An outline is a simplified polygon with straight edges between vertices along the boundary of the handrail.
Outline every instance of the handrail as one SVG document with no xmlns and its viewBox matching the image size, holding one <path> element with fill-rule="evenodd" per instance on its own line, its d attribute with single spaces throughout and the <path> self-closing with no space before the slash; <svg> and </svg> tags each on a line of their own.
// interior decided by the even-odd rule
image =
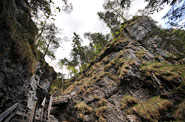
<svg viewBox="0 0 185 122">
<path fill-rule="evenodd" d="M 34 103 L 31 114 L 29 120 L 29 122 L 33 122 L 34 121 L 36 109 L 37 101 L 34 101 Z"/>
<path fill-rule="evenodd" d="M 9 108 L 1 114 L 0 115 L 0 122 L 9 122 L 13 117 L 14 116 L 15 116 L 17 108 L 18 108 L 18 103 L 15 103 L 14 105 Z"/>
<path fill-rule="evenodd" d="M 52 104 L 53 98 L 51 94 L 49 103 L 48 108 L 48 119 L 50 122 L 50 115 Z"/>
<path fill-rule="evenodd" d="M 33 122 L 35 120 L 35 116 L 37 107 L 37 101 L 34 101 L 34 105 L 33 105 L 32 109 L 30 109 L 27 107 L 18 103 L 15 104 L 2 113 L 0 115 L 0 122 L 9 122 L 13 120 L 11 119 L 15 119 L 13 118 L 17 116 L 16 115 L 25 117 L 27 118 L 29 122 Z M 41 106 L 42 106 L 39 120 L 41 122 L 45 122 L 49 119 L 50 111 L 52 104 L 53 100 L 52 102 L 52 95 L 50 98 L 49 105 L 47 107 L 49 108 L 46 108 L 46 96 L 44 99 Z"/>
<path fill-rule="evenodd" d="M 46 113 L 45 109 L 46 101 L 46 97 L 45 97 L 42 102 L 41 106 L 42 106 L 40 117 L 40 122 L 42 122 L 46 120 L 45 115 L 45 111 Z"/>
</svg>

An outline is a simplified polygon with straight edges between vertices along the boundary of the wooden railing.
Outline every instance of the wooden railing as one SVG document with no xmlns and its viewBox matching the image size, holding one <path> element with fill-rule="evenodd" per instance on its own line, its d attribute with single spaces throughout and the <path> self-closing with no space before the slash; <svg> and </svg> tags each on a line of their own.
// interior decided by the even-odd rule
<svg viewBox="0 0 185 122">
<path fill-rule="evenodd" d="M 58 104 L 67 103 L 68 102 L 68 98 L 69 100 L 71 96 L 69 95 L 65 95 L 67 96 L 61 96 L 53 97 L 52 99 L 52 103 L 53 105 Z"/>
<path fill-rule="evenodd" d="M 37 102 L 38 101 L 34 101 L 33 107 L 34 108 L 30 109 L 18 103 L 15 104 L 9 108 L 1 114 L 0 115 L 0 122 L 9 122 L 15 118 L 15 116 L 18 116 L 29 122 L 34 122 L 32 121 L 36 120 L 40 122 L 50 122 L 49 117 L 50 119 L 50 112 L 52 105 L 53 101 L 53 97 L 51 95 L 50 97 L 49 104 L 50 105 L 46 106 L 46 96 L 44 99 L 41 105 L 42 107 L 40 113 L 38 110 L 36 114 Z M 39 115 L 39 118 L 34 116 L 37 114 Z"/>
<path fill-rule="evenodd" d="M 9 122 L 15 118 L 15 116 L 19 116 L 19 117 L 21 116 L 23 118 L 27 118 L 25 119 L 30 121 L 28 122 L 33 122 L 35 113 L 36 105 L 37 102 L 35 102 L 33 107 L 32 110 L 18 103 L 15 104 L 9 108 L 1 114 L 0 115 L 0 122 Z M 25 111 L 20 111 L 23 110 Z M 31 115 L 30 113 L 31 111 Z"/>
<path fill-rule="evenodd" d="M 33 122 L 34 121 L 36 109 L 37 101 L 34 101 L 33 107 L 31 113 L 29 120 L 29 122 Z"/>
<path fill-rule="evenodd" d="M 0 115 L 0 122 L 8 122 L 12 120 L 12 119 L 15 115 L 17 111 L 18 105 L 18 103 L 15 104 L 9 108 L 1 114 Z"/>
</svg>

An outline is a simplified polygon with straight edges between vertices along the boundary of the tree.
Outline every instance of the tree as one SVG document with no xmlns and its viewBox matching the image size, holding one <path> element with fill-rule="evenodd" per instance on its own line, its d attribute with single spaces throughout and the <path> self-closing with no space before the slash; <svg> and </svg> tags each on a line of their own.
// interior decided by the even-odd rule
<svg viewBox="0 0 185 122">
<path fill-rule="evenodd" d="M 115 33 L 120 32 L 121 27 L 121 23 L 123 23 L 127 21 L 126 17 L 124 17 L 128 14 L 126 14 L 127 10 L 127 8 L 123 8 L 121 5 L 120 1 L 116 0 L 105 0 L 105 4 L 104 2 L 103 6 L 105 10 L 104 12 L 98 12 L 98 14 L 99 18 L 105 22 L 110 29 L 112 33 L 113 38 L 114 37 L 117 37 L 117 34 Z"/>
<path fill-rule="evenodd" d="M 146 15 L 150 15 L 157 11 L 158 12 L 163 9 L 166 4 L 173 6 L 171 8 L 166 14 L 163 18 L 168 20 L 167 22 L 168 26 L 175 27 L 185 27 L 185 21 L 183 24 L 183 21 L 185 17 L 185 1 L 181 0 L 146 0 L 144 1 L 148 3 L 145 8 L 145 9 L 139 11 Z M 112 23 L 109 22 L 111 21 L 107 21 L 108 19 L 113 21 L 113 15 L 115 19 L 116 18 L 117 21 L 123 23 L 120 21 L 126 22 L 126 18 L 125 17 L 127 12 L 126 11 L 130 8 L 132 1 L 133 0 L 105 0 L 104 6 L 105 12 L 99 12 L 98 15 L 107 25 L 111 30 L 111 31 L 115 32 L 112 26 L 111 27 Z M 112 14 L 112 18 L 111 15 L 111 14 Z M 107 17 L 109 18 L 106 18 Z"/>
<path fill-rule="evenodd" d="M 84 46 L 82 46 L 82 43 L 83 41 L 78 34 L 74 33 L 73 39 L 72 40 L 72 44 L 73 48 L 70 54 L 71 56 L 72 61 L 74 64 L 74 66 L 78 66 L 79 64 L 79 68 L 81 64 L 86 63 L 86 57 L 84 51 Z"/>
<path fill-rule="evenodd" d="M 66 59 L 68 58 L 60 59 L 59 64 L 62 65 L 60 66 L 65 65 L 67 69 L 69 72 L 70 77 L 71 77 L 77 74 L 78 72 L 79 69 L 80 71 L 80 67 L 84 64 L 86 64 L 85 46 L 82 46 L 82 43 L 83 41 L 78 34 L 74 33 L 74 36 L 72 38 L 72 47 L 73 47 L 70 53 L 70 60 Z"/>
<path fill-rule="evenodd" d="M 103 22 L 105 22 L 110 29 L 112 33 L 113 31 L 113 33 L 116 32 L 118 29 L 119 31 L 119 26 L 121 23 L 118 19 L 118 17 L 115 13 L 108 11 L 104 12 L 98 12 L 98 15 L 101 20 L 103 20 Z"/>
<path fill-rule="evenodd" d="M 103 6 L 105 10 L 107 10 L 114 13 L 116 16 L 117 14 L 117 18 L 121 21 L 126 22 L 127 21 L 125 17 L 124 18 L 124 13 L 126 9 L 120 5 L 120 1 L 116 0 L 111 1 L 113 0 L 105 0 L 105 2 Z M 127 4 L 128 8 L 130 5 L 131 4 Z M 125 5 L 127 3 L 126 1 Z"/>
<path fill-rule="evenodd" d="M 53 24 L 49 24 L 45 26 L 47 27 L 46 28 L 45 31 L 44 31 L 42 36 L 38 42 L 37 46 L 36 47 L 43 53 L 43 57 L 47 56 L 46 55 L 52 59 L 55 59 L 54 51 L 60 46 L 60 43 L 61 39 L 57 37 L 58 32 L 59 33 L 56 26 Z"/>
<path fill-rule="evenodd" d="M 34 16 L 38 16 L 38 11 L 44 11 L 42 12 L 46 15 L 50 15 L 51 13 L 51 7 L 54 7 L 51 5 L 54 5 L 54 0 L 30 0 L 28 1 L 30 6 L 32 9 L 32 13 Z M 57 9 L 60 13 L 60 11 L 62 7 L 62 10 L 68 13 L 70 13 L 73 9 L 73 8 L 72 4 L 67 1 L 69 0 L 60 0 L 65 4 L 61 7 L 59 7 L 59 6 L 54 9 Z"/>
<path fill-rule="evenodd" d="M 171 8 L 166 14 L 163 18 L 164 19 L 168 19 L 168 20 L 167 24 L 172 27 L 174 27 L 185 28 L 185 22 L 183 23 L 184 18 L 185 20 L 185 1 L 179 1 L 181 2 L 174 3 Z"/>
<path fill-rule="evenodd" d="M 105 35 L 104 35 L 101 33 L 86 33 L 84 34 L 85 38 L 86 38 L 90 41 L 89 48 L 90 49 L 86 49 L 86 53 L 90 53 L 85 55 L 88 55 L 88 57 L 91 56 L 91 57 L 92 58 L 88 59 L 88 63 L 89 63 L 97 57 L 98 57 L 99 53 L 104 49 L 106 45 L 110 40 L 110 36 L 109 34 Z"/>
<path fill-rule="evenodd" d="M 182 22 L 184 20 L 185 16 L 185 1 L 181 0 L 145 0 L 145 2 L 149 2 L 148 3 L 144 10 L 143 11 L 143 12 L 148 14 L 152 14 L 157 11 L 158 12 L 164 8 L 165 4 L 171 5 L 171 9 L 165 14 L 163 18 L 165 19 L 166 18 L 168 19 L 167 24 L 168 24 L 172 27 L 185 27 L 185 23 L 179 23 Z M 120 4 L 123 8 L 130 7 L 131 1 L 132 0 L 121 0 L 120 3 Z M 119 0 L 114 0 L 117 1 Z"/>
<path fill-rule="evenodd" d="M 38 33 L 35 39 L 35 47 L 40 51 L 43 53 L 44 57 L 47 56 L 52 59 L 55 59 L 54 51 L 60 46 L 59 44 L 61 39 L 58 37 L 57 36 L 58 32 L 59 32 L 57 27 L 56 27 L 52 21 L 56 20 L 54 18 L 55 15 L 54 15 L 52 10 L 58 10 L 60 13 L 61 9 L 67 13 L 69 13 L 71 12 L 73 8 L 71 3 L 68 2 L 68 0 L 60 0 L 63 1 L 63 6 L 59 6 L 55 7 L 54 4 L 54 0 L 28 0 L 29 4 L 32 10 L 31 12 L 35 22 L 38 28 Z"/>
<path fill-rule="evenodd" d="M 83 72 L 89 65 L 91 61 L 95 60 L 98 55 L 100 52 L 100 51 L 104 49 L 105 45 L 109 42 L 110 38 L 110 35 L 104 35 L 100 33 L 86 33 L 84 34 L 85 38 L 87 38 L 90 42 L 89 46 L 84 46 L 82 45 L 83 41 L 78 34 L 74 33 L 74 36 L 72 38 L 72 45 L 73 47 L 70 54 L 70 60 L 66 59 L 67 58 L 61 59 L 60 58 L 59 65 L 62 69 L 65 65 L 68 71 L 69 71 L 70 77 L 75 75 L 80 72 Z"/>
</svg>

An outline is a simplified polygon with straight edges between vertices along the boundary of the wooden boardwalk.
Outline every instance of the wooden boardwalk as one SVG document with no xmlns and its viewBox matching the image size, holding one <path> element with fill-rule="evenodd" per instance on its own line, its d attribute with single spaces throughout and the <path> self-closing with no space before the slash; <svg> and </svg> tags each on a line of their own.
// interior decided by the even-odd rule
<svg viewBox="0 0 185 122">
<path fill-rule="evenodd" d="M 50 122 L 49 120 L 50 112 L 48 112 L 48 109 L 50 110 L 51 108 L 51 105 L 52 99 L 48 108 L 47 110 L 46 106 L 46 98 L 44 98 L 44 99 L 41 106 L 43 107 L 41 109 L 37 108 L 37 101 L 34 101 L 32 109 L 30 109 L 27 107 L 18 103 L 16 103 L 7 109 L 7 110 L 0 114 L 0 122 Z"/>
<path fill-rule="evenodd" d="M 51 96 L 50 97 L 48 101 L 49 102 L 45 102 L 47 101 L 46 96 L 43 100 L 42 105 L 41 103 L 41 108 L 37 108 L 37 101 L 34 101 L 32 109 L 27 108 L 27 107 L 22 105 L 18 103 L 16 103 L 12 106 L 2 113 L 0 115 L 0 122 L 12 122 L 16 121 L 23 122 L 54 122 L 53 116 L 50 115 L 53 107 L 59 106 L 64 103 L 66 103 L 71 99 L 71 95 L 65 95 L 63 96 L 59 96 L 55 97 Z M 19 120 L 18 118 L 17 120 L 16 116 L 19 116 Z M 24 118 L 22 119 L 21 120 L 20 118 Z"/>
</svg>

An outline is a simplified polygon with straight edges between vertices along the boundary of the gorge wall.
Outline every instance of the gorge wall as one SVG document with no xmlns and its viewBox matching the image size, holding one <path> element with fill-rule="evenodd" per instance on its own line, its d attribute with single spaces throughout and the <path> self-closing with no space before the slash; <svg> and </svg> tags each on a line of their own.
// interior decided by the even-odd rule
<svg viewBox="0 0 185 122">
<path fill-rule="evenodd" d="M 30 8 L 26 0 L 1 0 L 0 3 L 0 113 L 15 103 L 18 102 L 31 108 L 34 100 L 38 100 L 40 102 L 48 93 L 49 87 L 52 80 L 56 77 L 56 73 L 54 72 L 53 68 L 48 65 L 42 57 L 42 54 L 36 51 L 34 44 L 35 37 L 38 31 L 36 26 L 31 18 L 31 13 Z"/>
<path fill-rule="evenodd" d="M 168 121 L 185 121 L 185 115 L 184 113 L 185 109 L 185 57 L 184 59 L 185 32 L 178 30 L 164 30 L 156 26 L 154 21 L 147 17 L 136 17 L 126 23 L 126 28 L 122 28 L 120 32 L 120 36 L 111 41 L 101 53 L 100 57 L 94 62 L 92 62 L 90 67 L 81 75 L 73 80 L 71 85 L 63 92 L 62 97 L 67 99 L 58 107 L 53 110 L 53 114 L 61 121 L 78 122 L 82 121 L 87 122 L 145 122 Z"/>
<path fill-rule="evenodd" d="M 55 108 L 53 110 L 52 114 L 61 121 L 78 122 L 84 121 L 85 122 L 137 122 L 176 121 L 185 121 L 185 45 L 185 32 L 181 30 L 164 30 L 156 26 L 154 21 L 149 18 L 145 17 L 136 17 L 126 23 L 126 28 L 121 29 L 118 37 L 111 41 L 101 53 L 98 59 L 91 63 L 90 67 L 79 76 L 72 80 L 72 84 L 63 92 L 62 97 L 66 98 L 65 101 Z M 48 93 L 49 88 L 51 81 L 57 76 L 53 69 L 48 65 L 43 58 L 42 54 L 35 49 L 34 42 L 38 30 L 31 18 L 30 8 L 26 0 L 1 0 L 0 3 L 0 85 L 0 113 L 15 103 L 19 102 L 31 108 L 34 100 L 41 101 Z"/>
</svg>

